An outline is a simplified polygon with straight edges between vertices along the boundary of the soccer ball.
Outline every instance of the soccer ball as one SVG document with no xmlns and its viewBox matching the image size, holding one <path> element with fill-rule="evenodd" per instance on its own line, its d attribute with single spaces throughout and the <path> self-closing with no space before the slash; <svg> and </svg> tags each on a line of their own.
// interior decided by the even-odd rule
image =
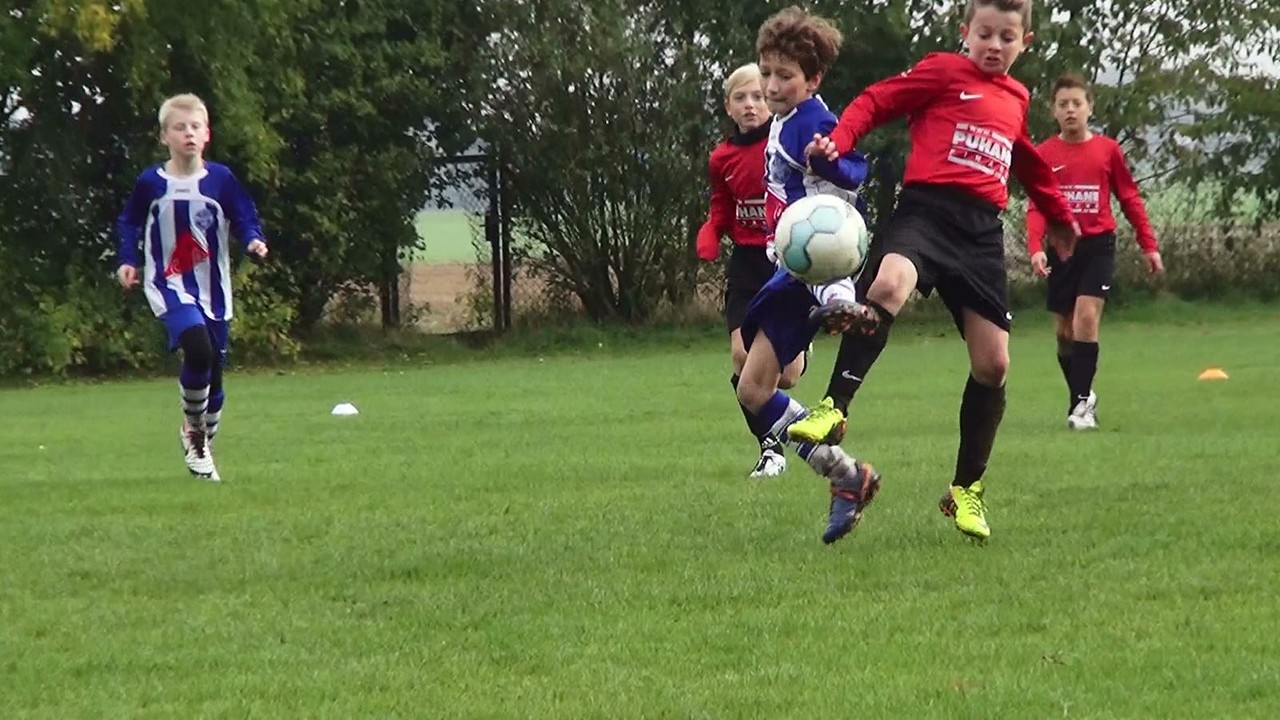
<svg viewBox="0 0 1280 720">
<path fill-rule="evenodd" d="M 775 230 L 774 249 L 781 264 L 790 274 L 806 283 L 815 285 L 828 283 L 841 278 L 853 276 L 861 270 L 867 254 L 869 240 L 867 227 L 860 213 L 851 205 L 842 199 L 831 195 L 818 194 L 805 197 L 788 206 L 780 217 Z"/>
</svg>

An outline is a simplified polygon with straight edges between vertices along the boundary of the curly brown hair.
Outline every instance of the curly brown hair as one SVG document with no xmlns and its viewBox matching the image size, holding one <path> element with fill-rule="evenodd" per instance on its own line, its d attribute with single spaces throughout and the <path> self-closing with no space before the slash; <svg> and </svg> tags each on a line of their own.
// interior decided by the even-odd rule
<svg viewBox="0 0 1280 720">
<path fill-rule="evenodd" d="M 840 31 L 827 19 L 813 14 L 797 6 L 791 6 L 777 13 L 764 22 L 758 32 L 756 47 L 759 56 L 774 55 L 796 61 L 807 78 L 826 72 L 835 63 L 843 37 Z"/>
<path fill-rule="evenodd" d="M 993 7 L 1001 12 L 1020 12 L 1024 31 L 1031 31 L 1031 20 L 1032 0 L 969 0 L 966 10 L 964 20 L 966 24 L 971 22 L 976 12 L 979 7 Z"/>
</svg>

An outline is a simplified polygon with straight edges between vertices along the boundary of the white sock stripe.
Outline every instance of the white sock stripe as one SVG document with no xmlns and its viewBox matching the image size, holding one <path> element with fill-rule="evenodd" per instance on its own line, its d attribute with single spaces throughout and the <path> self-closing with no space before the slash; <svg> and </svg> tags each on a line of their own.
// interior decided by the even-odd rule
<svg viewBox="0 0 1280 720">
<path fill-rule="evenodd" d="M 854 281 L 848 278 L 843 278 L 834 282 L 822 285 L 809 286 L 811 291 L 820 304 L 827 304 L 831 299 L 835 298 L 852 302 L 857 302 L 857 296 Z"/>
</svg>

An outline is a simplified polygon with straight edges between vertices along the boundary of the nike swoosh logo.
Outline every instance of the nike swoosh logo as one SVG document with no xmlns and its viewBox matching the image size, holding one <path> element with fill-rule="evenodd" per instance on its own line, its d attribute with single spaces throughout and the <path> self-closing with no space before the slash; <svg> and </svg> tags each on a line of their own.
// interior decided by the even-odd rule
<svg viewBox="0 0 1280 720">
<path fill-rule="evenodd" d="M 842 371 L 841 376 L 847 379 L 852 380 L 858 382 L 862 382 L 862 378 L 854 375 L 848 371 Z"/>
<path fill-rule="evenodd" d="M 1052 172 L 1056 173 L 1065 168 L 1065 165 L 1058 165 L 1052 167 Z"/>
<path fill-rule="evenodd" d="M 1107 291 L 1112 287 L 1109 285 L 1102 285 L 1100 290 Z"/>
<path fill-rule="evenodd" d="M 960 94 L 960 99 L 964 101 L 972 100 L 977 99 L 984 96 L 981 94 L 972 94 L 962 91 Z"/>
</svg>

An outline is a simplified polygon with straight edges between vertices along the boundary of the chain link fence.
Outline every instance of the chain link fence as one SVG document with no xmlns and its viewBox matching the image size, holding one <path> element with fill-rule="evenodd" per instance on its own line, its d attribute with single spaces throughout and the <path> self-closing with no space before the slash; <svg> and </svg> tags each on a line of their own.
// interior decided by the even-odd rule
<svg viewBox="0 0 1280 720">
<path fill-rule="evenodd" d="M 485 154 L 468 154 L 437 159 L 431 201 L 414 218 L 420 240 L 417 246 L 406 251 L 401 263 L 400 302 L 405 319 L 420 330 L 433 333 L 501 332 L 511 326 L 511 264 L 510 221 L 504 201 L 499 171 Z"/>
</svg>

